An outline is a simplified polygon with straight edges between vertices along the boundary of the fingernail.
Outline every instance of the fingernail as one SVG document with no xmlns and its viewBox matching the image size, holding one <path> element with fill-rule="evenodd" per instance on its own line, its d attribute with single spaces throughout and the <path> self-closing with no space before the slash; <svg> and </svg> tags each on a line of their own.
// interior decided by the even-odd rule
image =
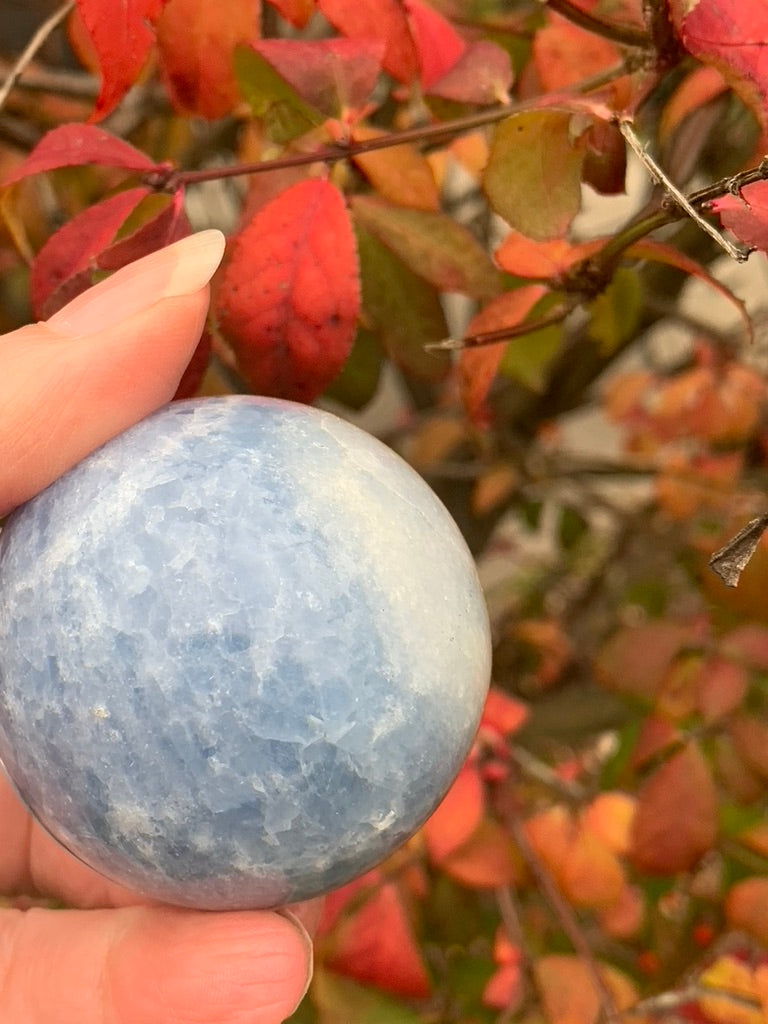
<svg viewBox="0 0 768 1024">
<path fill-rule="evenodd" d="M 70 336 L 92 334 L 114 325 L 151 306 L 162 299 L 194 294 L 208 283 L 220 262 L 224 251 L 225 239 L 219 230 L 209 229 L 187 237 L 128 265 L 77 297 L 47 321 L 47 325 L 57 333 Z"/>
<path fill-rule="evenodd" d="M 294 911 L 287 907 L 276 908 L 276 913 L 290 921 L 300 934 L 306 945 L 308 961 L 308 965 L 307 980 L 303 991 L 292 1012 L 295 1013 L 298 1009 L 303 1001 L 310 987 L 313 975 L 314 959 L 314 947 L 312 939 L 304 924 L 300 918 Z"/>
</svg>

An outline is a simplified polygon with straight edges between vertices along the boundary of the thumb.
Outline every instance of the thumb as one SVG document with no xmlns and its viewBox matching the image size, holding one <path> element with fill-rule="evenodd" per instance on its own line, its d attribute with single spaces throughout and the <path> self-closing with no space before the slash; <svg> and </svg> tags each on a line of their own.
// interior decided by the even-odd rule
<svg viewBox="0 0 768 1024">
<path fill-rule="evenodd" d="M 133 263 L 81 295 L 45 323 L 27 326 L 0 338 L 0 516 L 41 490 L 91 451 L 171 399 L 200 337 L 209 302 L 208 282 L 222 257 L 224 240 L 220 232 L 211 230 L 194 235 Z"/>
<path fill-rule="evenodd" d="M 311 968 L 311 944 L 305 932 L 276 912 L 205 913 L 167 908 L 134 907 L 115 910 L 0 910 L 0 1019 L 5 1024 L 178 1024 L 281 1024 L 296 1008 L 305 993 Z"/>
</svg>

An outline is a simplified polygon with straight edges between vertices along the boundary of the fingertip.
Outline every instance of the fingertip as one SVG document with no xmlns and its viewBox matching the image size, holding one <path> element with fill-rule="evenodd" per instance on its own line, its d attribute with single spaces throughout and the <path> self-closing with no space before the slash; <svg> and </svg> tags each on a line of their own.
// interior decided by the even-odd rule
<svg viewBox="0 0 768 1024">
<path fill-rule="evenodd" d="M 42 325 L 29 326 L 1 339 L 0 358 L 0 516 L 38 492 L 90 452 L 170 400 L 201 336 L 209 303 L 208 285 L 191 294 L 163 299 L 112 327 L 76 338 L 63 338 Z"/>
</svg>

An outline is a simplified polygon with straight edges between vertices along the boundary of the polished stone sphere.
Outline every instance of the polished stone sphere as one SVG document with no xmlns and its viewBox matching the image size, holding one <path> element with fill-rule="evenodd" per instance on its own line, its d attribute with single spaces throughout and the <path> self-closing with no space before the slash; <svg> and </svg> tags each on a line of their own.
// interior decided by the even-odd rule
<svg viewBox="0 0 768 1024">
<path fill-rule="evenodd" d="M 489 624 L 472 557 L 452 519 L 420 476 L 379 441 L 327 412 L 278 400 L 230 397 L 173 403 L 108 443 L 12 515 L 0 535 L 0 759 L 19 794 L 42 825 L 65 847 L 107 877 L 168 903 L 211 909 L 268 907 L 303 899 L 334 889 L 381 861 L 419 828 L 445 794 L 471 745 L 485 698 L 490 670 Z"/>
</svg>

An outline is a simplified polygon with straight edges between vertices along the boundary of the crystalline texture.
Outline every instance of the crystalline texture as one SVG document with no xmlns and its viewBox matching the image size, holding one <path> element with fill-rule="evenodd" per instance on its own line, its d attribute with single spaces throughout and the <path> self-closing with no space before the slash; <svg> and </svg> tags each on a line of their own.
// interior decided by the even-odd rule
<svg viewBox="0 0 768 1024">
<path fill-rule="evenodd" d="M 167 902 L 210 908 L 268 906 L 303 899 L 342 884 L 377 863 L 418 828 L 446 791 L 469 748 L 484 700 L 489 674 L 489 630 L 473 562 L 451 518 L 424 482 L 384 445 L 328 413 L 283 402 L 248 397 L 174 403 L 104 446 L 12 516 L 0 536 L 0 758 L 21 796 L 43 825 L 65 846 L 106 876 Z"/>
</svg>

